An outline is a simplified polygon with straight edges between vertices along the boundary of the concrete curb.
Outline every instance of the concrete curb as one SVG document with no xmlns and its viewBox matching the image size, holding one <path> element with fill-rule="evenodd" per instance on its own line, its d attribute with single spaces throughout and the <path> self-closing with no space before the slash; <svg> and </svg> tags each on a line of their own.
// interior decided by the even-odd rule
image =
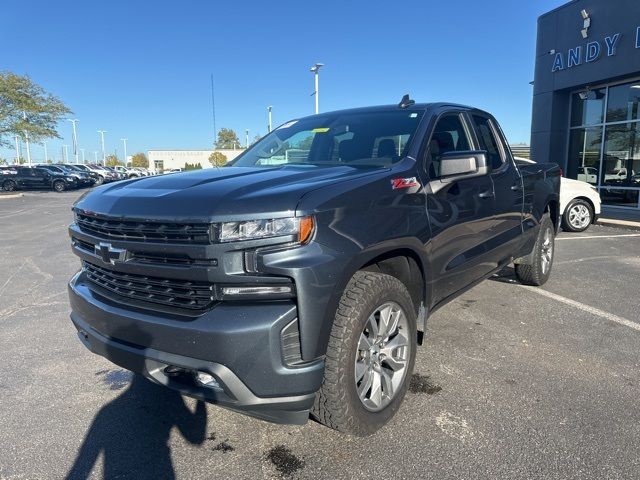
<svg viewBox="0 0 640 480">
<path fill-rule="evenodd" d="M 621 220 L 606 218 L 599 218 L 596 222 L 596 224 L 603 226 L 636 230 L 640 231 L 640 222 L 631 221 L 625 220 Z"/>
<path fill-rule="evenodd" d="M 11 194 L 0 194 L 0 200 L 4 199 L 8 199 L 17 198 L 23 197 L 23 193 L 15 193 Z"/>
</svg>

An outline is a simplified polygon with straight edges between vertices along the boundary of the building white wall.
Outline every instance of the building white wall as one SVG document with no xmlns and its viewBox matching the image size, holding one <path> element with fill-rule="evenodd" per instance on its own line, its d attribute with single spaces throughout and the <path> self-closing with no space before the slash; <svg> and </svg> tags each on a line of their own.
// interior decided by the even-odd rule
<svg viewBox="0 0 640 480">
<path fill-rule="evenodd" d="M 185 163 L 196 164 L 200 164 L 203 168 L 214 168 L 209 161 L 209 157 L 215 150 L 148 150 L 149 170 L 157 173 L 161 173 L 156 168 L 157 162 L 162 162 L 162 168 L 165 171 L 177 168 L 184 168 Z M 217 151 L 225 155 L 228 162 L 234 159 L 245 150 L 240 149 L 232 150 L 222 149 Z"/>
</svg>

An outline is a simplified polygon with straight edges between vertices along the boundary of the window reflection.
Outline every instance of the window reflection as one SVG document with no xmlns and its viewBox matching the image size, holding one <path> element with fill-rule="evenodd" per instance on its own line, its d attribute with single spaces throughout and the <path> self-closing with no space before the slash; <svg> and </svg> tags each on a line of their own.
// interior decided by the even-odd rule
<svg viewBox="0 0 640 480">
<path fill-rule="evenodd" d="M 601 128 L 590 128 L 586 129 L 575 129 L 571 131 L 569 160 L 567 173 L 567 177 L 587 182 L 593 185 L 597 185 L 600 166 L 600 160 L 602 137 Z"/>
<path fill-rule="evenodd" d="M 605 132 L 605 141 L 604 160 L 602 172 L 601 185 L 612 185 L 630 187 L 636 187 L 640 186 L 638 175 L 640 171 L 640 132 L 638 123 L 629 123 L 620 125 L 607 126 Z"/>
<path fill-rule="evenodd" d="M 609 95 L 606 122 L 612 122 L 636 120 L 640 119 L 640 82 L 634 82 L 629 84 L 621 85 L 609 88 Z"/>
<path fill-rule="evenodd" d="M 571 126 L 583 126 L 594 125 L 603 123 L 604 115 L 604 109 L 606 94 L 606 87 L 573 94 L 572 101 Z"/>
</svg>

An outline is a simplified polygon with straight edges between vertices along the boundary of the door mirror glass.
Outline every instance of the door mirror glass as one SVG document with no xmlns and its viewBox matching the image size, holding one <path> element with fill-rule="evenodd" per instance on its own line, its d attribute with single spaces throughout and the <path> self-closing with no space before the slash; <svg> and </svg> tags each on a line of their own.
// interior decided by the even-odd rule
<svg viewBox="0 0 640 480">
<path fill-rule="evenodd" d="M 464 176 L 479 176 L 488 174 L 491 170 L 491 166 L 487 163 L 487 156 L 485 152 L 453 152 L 445 154 L 440 157 L 440 178 Z"/>
</svg>

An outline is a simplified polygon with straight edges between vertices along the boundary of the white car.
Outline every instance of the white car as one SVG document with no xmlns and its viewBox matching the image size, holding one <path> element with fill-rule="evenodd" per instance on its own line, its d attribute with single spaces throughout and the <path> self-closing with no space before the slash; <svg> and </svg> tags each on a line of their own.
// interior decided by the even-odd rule
<svg viewBox="0 0 640 480">
<path fill-rule="evenodd" d="M 561 177 L 560 198 L 560 212 L 563 230 L 574 232 L 581 232 L 587 229 L 597 218 L 601 212 L 601 200 L 597 189 L 588 183 L 580 180 L 575 180 Z M 518 157 L 514 157 L 515 161 L 529 163 L 536 163 L 531 160 Z"/>
</svg>

